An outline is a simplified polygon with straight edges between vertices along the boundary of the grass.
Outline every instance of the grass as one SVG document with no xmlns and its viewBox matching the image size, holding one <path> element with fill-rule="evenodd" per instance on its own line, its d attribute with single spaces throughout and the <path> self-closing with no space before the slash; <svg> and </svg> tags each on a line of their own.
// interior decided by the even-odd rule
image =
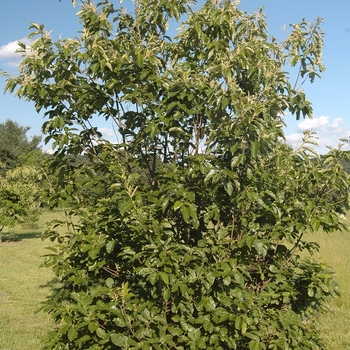
<svg viewBox="0 0 350 350">
<path fill-rule="evenodd" d="M 42 216 L 41 220 L 38 227 L 33 229 L 24 229 L 14 228 L 4 232 L 4 243 L 0 243 L 0 350 L 37 350 L 41 348 L 41 340 L 52 326 L 51 319 L 48 315 L 43 312 L 36 312 L 40 307 L 40 303 L 46 299 L 50 292 L 54 278 L 53 273 L 48 269 L 40 268 L 42 261 L 41 257 L 45 252 L 45 248 L 49 242 L 44 242 L 39 238 L 44 226 L 44 221 L 51 219 L 52 214 L 47 214 Z"/>
<path fill-rule="evenodd" d="M 44 222 L 57 217 L 57 213 L 47 213 L 41 217 L 38 228 L 32 229 L 11 229 L 4 233 L 5 242 L 0 245 L 0 350 L 37 350 L 41 348 L 41 340 L 53 326 L 50 317 L 43 312 L 35 313 L 40 307 L 40 303 L 48 297 L 53 282 L 55 282 L 53 274 L 49 269 L 39 268 L 42 261 L 41 257 L 45 252 L 45 247 L 50 243 L 41 241 L 40 235 L 44 227 Z M 342 295 L 340 298 L 331 301 L 329 305 L 329 311 L 321 317 L 320 322 L 323 337 L 327 345 L 326 350 L 350 349 L 350 276 L 348 272 L 350 268 L 350 233 L 338 232 L 328 235 L 321 232 L 311 238 L 319 243 L 321 247 L 320 252 L 316 258 L 326 262 L 333 267 L 336 272 Z M 350 212 L 348 218 L 350 221 Z"/>
<path fill-rule="evenodd" d="M 48 282 L 54 277 L 49 269 L 38 269 L 41 261 L 40 257 L 44 252 L 44 247 L 48 243 L 43 243 L 40 239 L 36 238 L 11 243 L 4 243 L 0 245 L 0 345 L 0 350 L 40 349 L 40 340 L 45 334 L 51 322 L 49 316 L 41 312 L 35 313 L 40 306 L 40 302 L 44 300 L 49 292 Z"/>
<path fill-rule="evenodd" d="M 321 260 L 326 262 L 333 268 L 336 273 L 336 279 L 339 284 L 341 294 L 341 298 L 333 299 L 329 305 L 329 311 L 321 317 L 321 328 L 323 337 L 327 344 L 327 349 L 332 350 L 343 350 L 350 349 L 350 276 L 349 272 L 350 268 L 350 233 L 346 232 L 336 232 L 331 234 L 319 233 L 314 238 L 320 245 L 320 252 L 318 256 Z M 350 220 L 350 214 L 347 219 Z"/>
</svg>

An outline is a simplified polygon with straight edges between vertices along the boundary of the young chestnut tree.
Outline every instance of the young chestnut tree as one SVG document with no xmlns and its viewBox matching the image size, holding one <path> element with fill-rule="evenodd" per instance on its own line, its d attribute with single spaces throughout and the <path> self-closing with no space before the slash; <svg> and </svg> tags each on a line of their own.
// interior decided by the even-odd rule
<svg viewBox="0 0 350 350">
<path fill-rule="evenodd" d="M 296 67 L 299 82 L 312 81 L 324 70 L 321 59 L 323 36 L 320 18 L 313 25 L 304 21 L 293 26 L 288 37 L 281 43 L 269 35 L 262 10 L 250 15 L 240 11 L 236 1 L 206 1 L 196 13 L 191 9 L 191 1 L 135 1 L 134 12 L 129 13 L 106 0 L 96 6 L 90 0 L 82 0 L 78 14 L 83 28 L 78 38 L 53 41 L 42 25 L 32 24 L 30 38 L 36 38 L 29 50 L 22 44 L 24 57 L 16 77 L 7 76 L 6 90 L 35 103 L 37 110 L 44 110 L 46 118 L 43 130 L 56 149 L 52 166 L 59 173 L 52 202 L 66 209 L 68 230 L 64 235 L 52 228 L 46 235 L 56 243 L 46 261 L 61 279 L 61 286 L 46 303 L 46 309 L 58 324 L 45 345 L 52 349 L 317 349 L 322 345 L 315 321 L 329 297 L 338 294 L 331 270 L 300 251 L 317 251 L 317 244 L 305 240 L 305 234 L 321 229 L 330 232 L 343 227 L 341 216 L 348 208 L 349 180 L 340 163 L 344 154 L 335 148 L 321 158 L 308 146 L 312 135 L 306 134 L 304 144 L 295 151 L 283 142 L 283 113 L 292 113 L 297 119 L 311 116 L 312 108 L 304 93 L 289 80 L 286 66 Z M 116 144 L 104 141 L 95 124 L 98 117 L 114 123 L 120 140 Z M 104 190 L 97 193 L 93 202 L 87 200 L 100 180 L 104 182 Z M 90 160 L 78 165 L 66 160 L 82 154 Z M 175 23 L 181 26 L 175 38 L 168 28 Z M 80 218 L 78 222 L 68 219 L 73 216 Z"/>
</svg>

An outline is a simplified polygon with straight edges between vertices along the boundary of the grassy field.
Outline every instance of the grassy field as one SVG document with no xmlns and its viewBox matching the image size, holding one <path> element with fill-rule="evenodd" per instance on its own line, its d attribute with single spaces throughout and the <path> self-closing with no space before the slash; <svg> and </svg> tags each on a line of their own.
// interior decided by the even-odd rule
<svg viewBox="0 0 350 350">
<path fill-rule="evenodd" d="M 41 348 L 40 340 L 52 326 L 50 317 L 42 312 L 36 313 L 41 303 L 49 294 L 55 278 L 49 269 L 39 268 L 42 261 L 41 255 L 45 254 L 45 247 L 50 243 L 41 241 L 39 237 L 44 226 L 44 222 L 51 219 L 53 214 L 47 214 L 42 216 L 38 229 L 15 229 L 5 232 L 5 239 L 16 238 L 17 241 L 6 241 L 0 245 L 0 350 L 37 350 Z M 313 237 L 321 246 L 321 250 L 317 258 L 327 262 L 333 267 L 336 272 L 342 296 L 332 301 L 329 306 L 329 312 L 320 318 L 323 337 L 327 343 L 327 350 L 350 349 L 350 276 L 349 272 L 350 266 L 350 233 L 337 232 L 330 235 L 320 233 Z"/>
<path fill-rule="evenodd" d="M 49 285 L 52 275 L 49 270 L 43 269 L 39 269 L 40 261 L 40 257 L 43 253 L 45 244 L 38 238 L 26 239 L 20 242 L 10 243 L 1 243 L 0 248 L 0 350 L 40 349 L 40 340 L 48 328 L 50 323 L 50 318 L 44 313 L 35 313 L 39 307 L 40 302 L 44 300 L 49 291 Z"/>
<path fill-rule="evenodd" d="M 37 350 L 41 348 L 41 340 L 51 326 L 51 320 L 49 316 L 42 312 L 36 312 L 40 308 L 40 304 L 49 295 L 54 279 L 53 273 L 48 269 L 40 268 L 42 261 L 41 257 L 45 252 L 45 248 L 49 242 L 44 242 L 39 238 L 44 226 L 44 221 L 51 219 L 52 214 L 47 214 L 42 217 L 38 228 L 32 229 L 28 229 L 14 228 L 10 230 L 5 229 L 4 236 L 5 242 L 0 244 L 0 350 Z M 11 236 L 15 241 L 10 241 Z"/>
<path fill-rule="evenodd" d="M 328 313 L 322 316 L 321 320 L 321 327 L 324 339 L 326 340 L 328 345 L 327 349 L 334 350 L 340 350 L 350 349 L 350 266 L 350 233 L 346 232 L 336 232 L 329 235 L 322 233 L 318 233 L 315 239 L 321 246 L 319 258 L 331 265 L 336 273 L 336 279 L 339 284 L 341 294 L 341 298 L 333 299 L 330 303 Z M 347 219 L 350 221 L 350 214 Z"/>
</svg>

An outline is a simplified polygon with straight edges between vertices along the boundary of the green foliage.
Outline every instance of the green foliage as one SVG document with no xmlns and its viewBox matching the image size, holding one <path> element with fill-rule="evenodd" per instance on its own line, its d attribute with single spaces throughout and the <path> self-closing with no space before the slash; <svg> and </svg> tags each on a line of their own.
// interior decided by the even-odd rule
<svg viewBox="0 0 350 350">
<path fill-rule="evenodd" d="M 35 168 L 30 166 L 22 166 L 12 170 L 7 171 L 6 176 L 0 179 L 0 243 L 1 241 L 1 233 L 4 227 L 4 226 L 11 227 L 21 224 L 35 224 L 39 217 L 40 193 L 39 183 L 40 179 L 39 171 Z"/>
<path fill-rule="evenodd" d="M 42 25 L 32 24 L 30 37 L 36 37 L 29 56 L 22 44 L 24 57 L 17 77 L 7 76 L 7 90 L 34 102 L 37 110 L 44 109 L 47 120 L 42 127 L 57 149 L 51 167 L 58 175 L 53 187 L 51 203 L 66 210 L 67 220 L 55 222 L 45 235 L 56 243 L 46 261 L 60 278 L 62 285 L 45 304 L 57 324 L 47 341 L 48 349 L 316 349 L 322 346 L 316 320 L 329 298 L 338 294 L 332 271 L 326 266 L 300 253 L 317 251 L 318 245 L 304 239 L 305 232 L 332 231 L 343 228 L 342 215 L 348 207 L 349 179 L 340 162 L 347 154 L 334 148 L 321 158 L 309 146 L 313 143 L 312 134 L 305 134 L 305 143 L 295 151 L 284 144 L 281 114 L 289 111 L 297 118 L 311 116 L 312 108 L 304 93 L 291 84 L 285 71 L 287 64 L 300 64 L 300 77 L 312 80 L 324 69 L 321 61 L 322 33 L 319 19 L 314 26 L 304 22 L 293 27 L 290 35 L 282 44 L 269 37 L 262 11 L 249 15 L 242 12 L 230 1 L 206 2 L 198 12 L 191 11 L 189 0 L 153 2 L 139 0 L 133 14 L 114 8 L 112 3 L 105 1 L 96 7 L 89 1 L 84 1 L 78 14 L 83 27 L 80 37 L 53 42 Z M 121 140 L 116 144 L 107 142 L 93 125 L 96 117 L 115 122 Z M 181 19 L 185 20 L 175 38 L 168 37 L 168 22 Z M 81 153 L 89 161 L 75 162 Z M 67 225 L 66 234 L 56 229 L 61 225 Z M 93 191 L 102 179 L 101 191 Z"/>
<path fill-rule="evenodd" d="M 21 126 L 19 124 L 8 119 L 4 123 L 0 123 L 0 163 L 2 166 L 0 169 L 0 174 L 4 175 L 7 170 L 15 168 L 17 166 L 21 165 L 21 157 L 35 150 L 38 150 L 38 146 L 41 140 L 41 136 L 35 136 L 28 140 L 26 134 L 30 128 Z"/>
<path fill-rule="evenodd" d="M 350 161 L 346 159 L 345 158 L 342 162 L 343 167 L 345 171 L 349 174 L 350 172 Z M 350 153 L 349 151 L 346 152 Z"/>
</svg>

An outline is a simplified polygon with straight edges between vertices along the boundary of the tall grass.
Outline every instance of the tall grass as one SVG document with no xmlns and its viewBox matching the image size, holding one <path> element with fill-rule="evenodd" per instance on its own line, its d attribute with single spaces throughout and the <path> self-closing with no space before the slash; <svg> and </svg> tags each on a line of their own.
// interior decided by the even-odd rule
<svg viewBox="0 0 350 350">
<path fill-rule="evenodd" d="M 35 313 L 40 308 L 40 303 L 48 297 L 51 289 L 56 283 L 53 274 L 49 269 L 39 268 L 43 260 L 41 256 L 45 254 L 45 248 L 50 242 L 42 242 L 39 237 L 45 226 L 44 222 L 58 217 L 60 213 L 46 213 L 41 218 L 38 228 L 32 229 L 20 229 L 16 228 L 6 231 L 4 236 L 8 241 L 0 244 L 0 350 L 37 350 L 41 348 L 41 340 L 53 326 L 50 317 L 43 312 Z M 321 248 L 316 258 L 327 262 L 336 272 L 342 296 L 330 302 L 328 312 L 320 318 L 320 325 L 327 350 L 343 350 L 350 349 L 350 266 L 350 233 L 342 232 L 336 232 L 329 235 L 321 232 L 309 237 L 319 243 Z M 17 241 L 9 240 L 14 237 Z M 350 223 L 350 212 L 348 219 Z"/>
</svg>

